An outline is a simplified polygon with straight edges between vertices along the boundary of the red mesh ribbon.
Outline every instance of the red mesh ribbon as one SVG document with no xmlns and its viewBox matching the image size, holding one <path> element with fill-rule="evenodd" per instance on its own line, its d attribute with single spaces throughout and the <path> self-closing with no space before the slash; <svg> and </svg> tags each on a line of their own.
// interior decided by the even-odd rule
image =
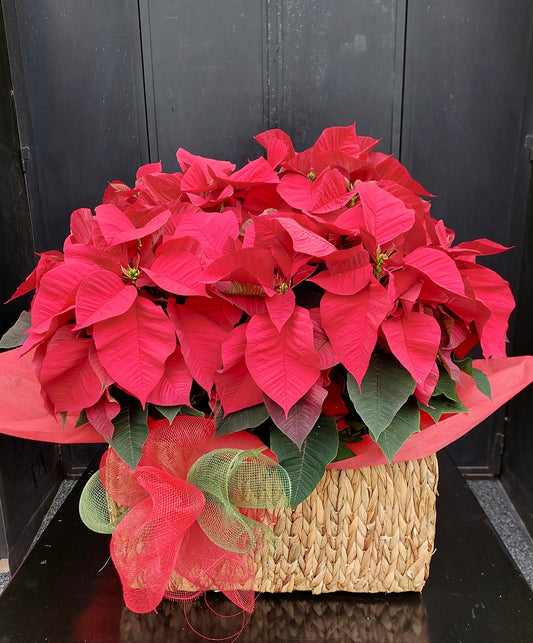
<svg viewBox="0 0 533 643">
<path fill-rule="evenodd" d="M 171 425 L 165 420 L 150 422 L 150 433 L 137 469 L 133 471 L 111 450 L 107 451 L 101 463 L 100 476 L 103 486 L 111 498 L 120 504 L 131 508 L 115 529 L 111 542 L 111 556 L 121 578 L 126 606 L 133 611 L 143 613 L 154 610 L 164 596 L 176 600 L 188 600 L 208 589 L 219 589 L 238 606 L 247 611 L 252 611 L 254 604 L 253 580 L 254 576 L 253 550 L 243 553 L 227 551 L 208 538 L 197 521 L 208 504 L 202 492 L 187 481 L 187 475 L 193 464 L 203 455 L 219 447 L 221 442 L 214 438 L 214 421 L 202 418 L 178 416 Z M 191 583 L 190 590 L 174 589 L 172 581 L 176 574 Z M 257 538 L 254 543 L 260 543 L 262 538 Z"/>
</svg>

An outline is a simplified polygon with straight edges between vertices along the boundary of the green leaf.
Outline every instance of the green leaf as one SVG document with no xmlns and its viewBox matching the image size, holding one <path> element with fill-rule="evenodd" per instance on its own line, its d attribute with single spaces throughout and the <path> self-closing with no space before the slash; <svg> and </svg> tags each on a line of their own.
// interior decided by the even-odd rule
<svg viewBox="0 0 533 643">
<path fill-rule="evenodd" d="M 153 405 L 171 424 L 177 415 L 184 415 L 200 417 L 205 417 L 204 413 L 186 405 L 169 406 L 165 406 Z"/>
<path fill-rule="evenodd" d="M 120 404 L 121 408 L 120 412 L 112 421 L 115 428 L 112 439 L 107 441 L 121 459 L 131 468 L 135 470 L 140 459 L 143 447 L 149 434 L 147 423 L 148 413 L 147 409 L 142 409 L 141 403 L 136 399 L 123 393 L 119 393 L 114 396 Z"/>
<path fill-rule="evenodd" d="M 391 462 L 394 456 L 409 437 L 420 430 L 420 411 L 415 401 L 409 400 L 398 412 L 394 417 L 391 422 L 381 433 L 377 442 L 387 459 Z"/>
<path fill-rule="evenodd" d="M 476 385 L 480 392 L 490 399 L 492 402 L 491 389 L 491 385 L 488 376 L 482 371 L 473 367 L 473 378 Z"/>
<path fill-rule="evenodd" d="M 216 436 L 227 435 L 242 430 L 256 427 L 263 423 L 269 416 L 264 404 L 260 404 L 255 406 L 246 408 L 229 414 L 225 417 L 221 408 L 215 419 L 216 427 Z"/>
<path fill-rule="evenodd" d="M 67 412 L 65 411 L 59 412 L 62 419 L 62 429 L 65 430 L 66 423 L 67 417 Z"/>
<path fill-rule="evenodd" d="M 380 435 L 391 422 L 393 418 L 414 391 L 417 384 L 405 368 L 391 355 L 383 353 L 375 353 L 371 357 L 368 369 L 362 382 L 360 390 L 353 376 L 348 372 L 347 387 L 350 398 L 357 412 L 368 428 L 372 438 L 376 443 Z"/>
<path fill-rule="evenodd" d="M 454 358 L 455 364 L 464 372 L 472 377 L 479 391 L 491 400 L 492 400 L 491 393 L 491 387 L 490 382 L 486 374 L 482 371 L 473 367 L 471 358 L 460 359 Z"/>
<path fill-rule="evenodd" d="M 452 401 L 460 403 L 460 399 L 456 391 L 456 383 L 449 375 L 444 369 L 439 369 L 439 379 L 433 393 L 434 396 L 443 395 Z"/>
<path fill-rule="evenodd" d="M 294 508 L 309 496 L 316 487 L 324 474 L 326 466 L 336 457 L 338 449 L 338 436 L 335 420 L 322 415 L 301 445 L 301 450 L 286 436 L 272 424 L 270 436 L 270 448 L 276 455 L 280 464 L 287 472 L 291 481 L 291 506 Z"/>
<path fill-rule="evenodd" d="M 13 326 L 4 333 L 0 340 L 0 349 L 13 349 L 22 346 L 28 337 L 28 335 L 24 333 L 31 328 L 31 316 L 29 312 L 23 311 Z"/>
<path fill-rule="evenodd" d="M 439 395 L 437 396 L 433 396 L 430 401 L 428 406 L 418 403 L 419 408 L 429 414 L 435 422 L 438 422 L 443 413 L 464 413 L 469 411 L 460 401 L 449 400 L 445 395 Z"/>
<path fill-rule="evenodd" d="M 83 409 L 80 413 L 74 428 L 77 428 L 84 425 L 84 424 L 88 423 L 88 419 L 84 410 Z"/>
</svg>

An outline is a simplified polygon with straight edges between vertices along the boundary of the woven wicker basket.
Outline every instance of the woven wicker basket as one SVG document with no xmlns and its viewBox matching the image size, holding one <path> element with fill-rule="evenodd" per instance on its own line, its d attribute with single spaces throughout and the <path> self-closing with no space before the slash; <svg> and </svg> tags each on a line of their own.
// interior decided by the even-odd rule
<svg viewBox="0 0 533 643">
<path fill-rule="evenodd" d="M 255 590 L 263 592 L 311 591 L 316 594 L 338 591 L 361 592 L 391 592 L 420 591 L 428 578 L 435 534 L 438 467 L 436 455 L 424 459 L 352 470 L 328 470 L 315 491 L 294 510 L 276 510 L 277 521 L 274 530 L 278 538 L 276 551 L 272 545 L 256 555 Z"/>
<path fill-rule="evenodd" d="M 255 591 L 272 593 L 309 591 L 315 594 L 343 591 L 363 593 L 421 591 L 428 577 L 435 536 L 438 467 L 436 455 L 431 455 L 423 459 L 351 470 L 328 470 L 313 493 L 293 511 L 281 508 L 270 512 L 277 519 L 274 529 L 277 539 L 276 546 L 268 544 L 256 554 Z M 170 586 L 173 591 L 193 589 L 189 583 L 174 574 Z M 118 506 L 110 500 L 109 510 L 113 517 Z"/>
</svg>

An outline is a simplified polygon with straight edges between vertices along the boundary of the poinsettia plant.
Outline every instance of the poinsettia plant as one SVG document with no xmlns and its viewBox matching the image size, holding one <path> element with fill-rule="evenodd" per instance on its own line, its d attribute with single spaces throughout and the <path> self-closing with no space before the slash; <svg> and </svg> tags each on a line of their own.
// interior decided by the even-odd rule
<svg viewBox="0 0 533 643">
<path fill-rule="evenodd" d="M 114 180 L 105 191 L 101 206 L 73 211 L 63 251 L 42 252 L 37 266 L 13 297 L 35 290 L 23 352 L 33 351 L 33 363 L 46 407 L 51 414 L 80 413 L 80 422 L 90 422 L 132 468 L 136 467 L 149 432 L 149 418 L 173 418 L 178 414 L 212 414 L 219 435 L 246 429 L 255 432 L 276 454 L 296 483 L 293 504 L 309 494 L 329 461 L 354 456 L 349 446 L 369 434 L 390 461 L 407 438 L 418 430 L 425 413 L 436 422 L 444 414 L 466 411 L 455 391 L 461 372 L 470 375 L 484 394 L 491 396 L 487 378 L 466 356 L 479 343 L 484 358 L 504 356 L 508 318 L 515 304 L 507 282 L 493 271 L 476 263 L 477 256 L 500 253 L 507 248 L 486 239 L 453 245 L 454 233 L 430 215 L 430 195 L 395 158 L 373 150 L 379 141 L 356 134 L 355 126 L 327 128 L 311 148 L 297 153 L 288 135 L 277 128 L 255 136 L 267 153 L 237 170 L 231 162 L 198 157 L 180 148 L 176 155 L 182 171 L 164 174 L 160 162 L 139 168 L 134 188 Z M 299 485 L 308 466 L 311 481 Z"/>
</svg>

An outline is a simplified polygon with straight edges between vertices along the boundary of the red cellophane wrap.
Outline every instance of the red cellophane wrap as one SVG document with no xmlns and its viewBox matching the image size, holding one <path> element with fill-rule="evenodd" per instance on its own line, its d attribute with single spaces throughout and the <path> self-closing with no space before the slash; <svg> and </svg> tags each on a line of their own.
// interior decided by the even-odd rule
<svg viewBox="0 0 533 643">
<path fill-rule="evenodd" d="M 487 374 L 492 387 L 492 401 L 480 393 L 472 379 L 463 373 L 461 383 L 458 387 L 458 395 L 470 412 L 442 417 L 437 424 L 423 413 L 421 431 L 412 435 L 394 457 L 394 461 L 398 462 L 421 458 L 436 452 L 456 440 L 476 426 L 523 389 L 533 382 L 533 355 L 485 360 L 474 360 L 473 366 Z M 40 385 L 35 376 L 31 364 L 31 356 L 25 355 L 19 359 L 20 350 L 16 349 L 0 354 L 0 432 L 23 438 L 60 443 L 80 443 L 105 442 L 104 438 L 89 424 L 74 428 L 78 414 L 68 414 L 64 429 L 60 419 L 50 416 L 43 405 L 40 392 Z M 386 459 L 377 445 L 368 438 L 352 447 L 356 457 L 328 466 L 349 469 L 386 463 Z M 253 435 L 242 432 L 233 436 L 234 445 L 244 449 L 254 449 L 261 444 Z"/>
</svg>

